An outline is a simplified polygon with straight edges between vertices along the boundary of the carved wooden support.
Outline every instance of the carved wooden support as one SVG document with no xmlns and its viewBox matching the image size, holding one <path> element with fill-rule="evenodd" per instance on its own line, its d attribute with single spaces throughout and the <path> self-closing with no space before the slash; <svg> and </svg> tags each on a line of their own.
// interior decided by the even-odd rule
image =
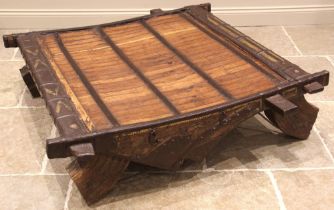
<svg viewBox="0 0 334 210">
<path fill-rule="evenodd" d="M 88 204 L 88 205 L 92 204 L 96 202 L 105 196 L 110 191 L 113 186 L 119 179 L 129 164 L 128 160 L 116 157 L 106 156 L 92 156 L 94 157 L 89 157 L 89 159 L 85 161 L 85 164 L 79 163 L 78 160 L 74 160 L 67 168 L 69 174 L 73 181 L 77 186 L 80 192 Z"/>
<path fill-rule="evenodd" d="M 20 69 L 21 74 L 23 79 L 31 94 L 33 98 L 36 98 L 41 96 L 33 79 L 29 70 L 27 66 L 24 66 L 24 67 Z"/>
<path fill-rule="evenodd" d="M 290 114 L 284 115 L 278 112 L 274 109 L 270 109 L 265 111 L 266 115 L 273 124 L 283 131 L 287 135 L 300 139 L 305 139 L 308 137 L 317 117 L 318 112 L 318 108 L 308 103 L 305 99 L 303 95 L 290 99 L 298 107 L 297 111 Z"/>
</svg>

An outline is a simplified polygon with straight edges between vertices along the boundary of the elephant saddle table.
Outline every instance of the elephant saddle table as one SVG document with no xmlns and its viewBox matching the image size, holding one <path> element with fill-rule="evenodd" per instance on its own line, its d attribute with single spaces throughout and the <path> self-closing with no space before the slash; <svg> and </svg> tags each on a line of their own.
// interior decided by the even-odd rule
<svg viewBox="0 0 334 210">
<path fill-rule="evenodd" d="M 247 119 L 261 112 L 265 114 L 269 121 L 287 135 L 300 139 L 307 139 L 318 114 L 318 108 L 305 101 L 304 94 L 312 94 L 322 91 L 329 81 L 329 72 L 325 70 L 310 74 L 242 33 L 212 14 L 210 4 L 200 4 L 167 11 L 152 9 L 148 15 L 111 23 L 82 27 L 3 35 L 5 47 L 19 47 L 26 64 L 20 71 L 25 82 L 33 97 L 42 97 L 59 132 L 59 137 L 46 140 L 46 152 L 49 158 L 60 158 L 73 157 L 73 162 L 67 167 L 69 174 L 88 204 L 96 203 L 111 190 L 131 162 L 137 163 L 168 170 L 176 170 L 181 167 L 185 161 L 200 161 L 234 128 Z"/>
</svg>

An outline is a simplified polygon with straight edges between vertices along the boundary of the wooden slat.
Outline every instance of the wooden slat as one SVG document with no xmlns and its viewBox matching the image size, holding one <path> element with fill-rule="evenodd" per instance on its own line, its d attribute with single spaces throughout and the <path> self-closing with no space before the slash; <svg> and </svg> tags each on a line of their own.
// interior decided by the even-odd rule
<svg viewBox="0 0 334 210">
<path fill-rule="evenodd" d="M 54 72 L 57 76 L 60 82 L 64 87 L 68 96 L 71 100 L 75 106 L 78 113 L 88 129 L 91 130 L 95 130 L 106 129 L 112 127 L 112 125 L 103 113 L 82 82 L 80 78 L 76 73 L 64 55 L 61 51 L 57 43 L 53 34 L 39 36 L 39 40 L 41 48 L 48 59 L 51 66 Z M 48 95 L 58 95 L 58 89 L 47 88 Z"/>
<path fill-rule="evenodd" d="M 261 92 L 269 89 L 275 87 L 278 82 L 269 78 L 244 59 L 240 58 L 237 53 L 234 52 L 220 43 L 213 39 L 206 33 L 202 31 L 177 14 L 176 15 L 162 16 L 152 18 L 146 21 L 163 37 L 189 59 L 193 63 L 199 67 L 204 71 L 222 87 L 237 99 Z M 174 31 L 178 31 L 178 33 L 170 33 Z"/>
<path fill-rule="evenodd" d="M 223 88 L 214 80 L 197 66 L 193 63 L 184 55 L 165 39 L 156 31 L 148 24 L 144 21 L 141 21 L 142 25 L 149 31 L 160 41 L 169 49 L 176 55 L 185 63 L 189 66 L 198 74 L 203 78 L 211 85 L 216 89 L 225 97 L 228 99 L 233 99 L 233 97 L 228 91 Z"/>
<path fill-rule="evenodd" d="M 235 44 L 241 48 L 242 50 L 255 57 L 258 61 L 263 63 L 271 69 L 275 74 L 279 75 L 289 81 L 297 80 L 295 79 L 306 74 L 301 68 L 285 59 L 258 43 L 253 40 L 230 25 L 203 9 L 199 7 L 191 7 L 186 13 L 190 14 L 193 18 L 205 25 L 220 36 L 226 37 L 230 42 Z M 258 53 L 259 50 L 263 52 Z"/>
<path fill-rule="evenodd" d="M 235 51 L 221 39 L 220 39 L 216 36 L 215 36 L 211 33 L 204 27 L 193 19 L 186 15 L 182 13 L 180 13 L 180 16 L 184 18 L 203 32 L 205 33 L 211 38 L 228 48 L 233 51 Z M 256 69 L 260 71 L 269 78 L 275 81 L 279 82 L 279 80 L 272 74 L 267 70 L 266 70 L 251 59 L 246 56 L 242 56 L 244 55 L 240 53 L 239 56 L 243 59 L 244 59 L 251 64 L 256 67 Z M 242 36 L 238 37 L 240 38 L 244 37 Z M 259 51 L 262 52 L 262 51 L 263 50 Z"/>
<path fill-rule="evenodd" d="M 111 37 L 114 42 L 143 73 L 178 109 L 182 113 L 188 112 L 217 105 L 228 101 L 221 94 L 204 79 L 194 71 L 162 43 L 157 39 L 143 25 L 138 22 L 122 26 L 104 28 L 104 31 Z"/>
<path fill-rule="evenodd" d="M 169 109 L 145 84 L 133 71 L 97 33 L 94 29 L 71 32 L 61 33 L 64 44 L 71 55 L 76 61 L 79 66 L 94 87 L 94 88 L 122 126 L 123 125 L 150 121 L 172 116 L 173 114 Z"/>
<path fill-rule="evenodd" d="M 96 27 L 95 29 L 103 40 L 110 45 L 110 46 L 120 57 L 134 72 L 139 78 L 141 78 L 146 85 L 161 99 L 174 114 L 178 114 L 180 113 L 174 105 L 169 101 L 167 97 L 162 94 L 159 90 L 141 71 L 137 66 L 133 64 L 129 58 L 124 54 L 120 48 L 115 45 L 109 36 L 105 33 L 101 27 Z"/>
<path fill-rule="evenodd" d="M 68 51 L 64 45 L 60 36 L 57 33 L 55 34 L 57 43 L 59 46 L 61 50 L 75 71 L 77 73 L 87 89 L 90 93 L 99 106 L 106 116 L 114 126 L 118 126 L 120 124 L 119 123 L 112 113 L 110 111 L 99 95 L 86 77 L 84 73 L 80 70 L 80 68 L 76 62 L 69 53 Z"/>
</svg>

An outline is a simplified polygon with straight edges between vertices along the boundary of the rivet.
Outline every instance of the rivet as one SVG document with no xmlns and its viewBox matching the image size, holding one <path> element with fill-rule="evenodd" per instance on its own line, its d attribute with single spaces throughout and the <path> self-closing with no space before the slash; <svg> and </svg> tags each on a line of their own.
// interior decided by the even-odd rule
<svg viewBox="0 0 334 210">
<path fill-rule="evenodd" d="M 74 123 L 69 126 L 69 127 L 73 129 L 78 129 L 78 125 Z"/>
</svg>

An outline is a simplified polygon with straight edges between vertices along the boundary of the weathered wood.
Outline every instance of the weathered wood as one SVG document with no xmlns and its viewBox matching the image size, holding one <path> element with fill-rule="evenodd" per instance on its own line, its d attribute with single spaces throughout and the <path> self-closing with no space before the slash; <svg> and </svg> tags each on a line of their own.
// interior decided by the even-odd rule
<svg viewBox="0 0 334 210">
<path fill-rule="evenodd" d="M 150 14 L 153 15 L 158 15 L 163 13 L 163 12 L 159 7 L 158 9 L 154 9 L 150 10 Z"/>
<path fill-rule="evenodd" d="M 4 35 L 3 38 L 4 46 L 7 48 L 17 47 L 16 36 L 17 35 Z"/>
<path fill-rule="evenodd" d="M 118 55 L 134 72 L 139 78 L 141 78 L 146 85 L 164 102 L 173 113 L 178 114 L 180 113 L 177 109 L 159 89 L 145 76 L 142 72 L 122 51 L 111 39 L 99 26 L 96 30 L 105 42 L 109 44 L 111 47 Z"/>
<path fill-rule="evenodd" d="M 58 34 L 56 34 L 56 39 L 59 46 L 64 55 L 80 78 L 80 79 L 87 89 L 101 109 L 110 122 L 114 125 L 118 127 L 119 123 L 115 117 L 106 105 L 103 100 L 91 84 L 89 80 L 86 76 L 81 70 L 77 63 L 76 62 L 72 57 L 64 45 L 63 42 Z"/>
<path fill-rule="evenodd" d="M 297 110 L 297 106 L 282 96 L 278 94 L 275 95 L 270 97 L 266 99 L 266 103 L 270 108 L 283 115 L 291 114 L 292 113 Z"/>
<path fill-rule="evenodd" d="M 324 90 L 324 86 L 322 85 L 318 82 L 312 82 L 312 83 L 305 85 L 304 88 L 303 88 L 306 93 L 312 94 L 320 92 Z"/>
<path fill-rule="evenodd" d="M 78 158 L 89 157 L 96 155 L 92 144 L 90 143 L 84 143 L 82 144 L 78 144 L 70 146 L 70 150 L 72 155 Z"/>
<path fill-rule="evenodd" d="M 20 71 L 21 75 L 29 91 L 33 98 L 41 97 L 38 89 L 31 75 L 27 66 L 25 66 L 20 69 Z"/>
<path fill-rule="evenodd" d="M 271 109 L 265 111 L 266 116 L 273 122 L 273 124 L 283 131 L 287 135 L 300 139 L 307 139 L 314 124 L 319 110 L 314 106 L 310 104 L 305 100 L 304 96 L 298 96 L 290 100 L 299 107 L 294 113 L 287 115 L 282 115 L 275 110 Z"/>
<path fill-rule="evenodd" d="M 81 194 L 85 200 L 88 204 L 92 204 L 96 202 L 105 196 L 110 191 L 113 186 L 119 179 L 127 167 L 129 162 L 129 161 L 117 157 L 99 156 L 95 156 L 90 158 L 86 161 L 84 165 L 75 160 L 68 166 L 67 170 L 70 176 L 73 181 L 77 186 Z"/>
<path fill-rule="evenodd" d="M 198 67 L 198 66 L 193 63 L 184 55 L 178 50 L 173 46 L 156 31 L 147 23 L 143 21 L 144 22 L 141 22 L 146 29 L 151 33 L 169 49 L 177 56 L 186 64 L 191 67 L 192 71 L 193 70 L 204 79 L 211 85 L 216 89 L 225 97 L 231 99 L 233 99 L 233 96 L 228 92 L 218 83 L 213 79 L 204 71 Z"/>
</svg>

